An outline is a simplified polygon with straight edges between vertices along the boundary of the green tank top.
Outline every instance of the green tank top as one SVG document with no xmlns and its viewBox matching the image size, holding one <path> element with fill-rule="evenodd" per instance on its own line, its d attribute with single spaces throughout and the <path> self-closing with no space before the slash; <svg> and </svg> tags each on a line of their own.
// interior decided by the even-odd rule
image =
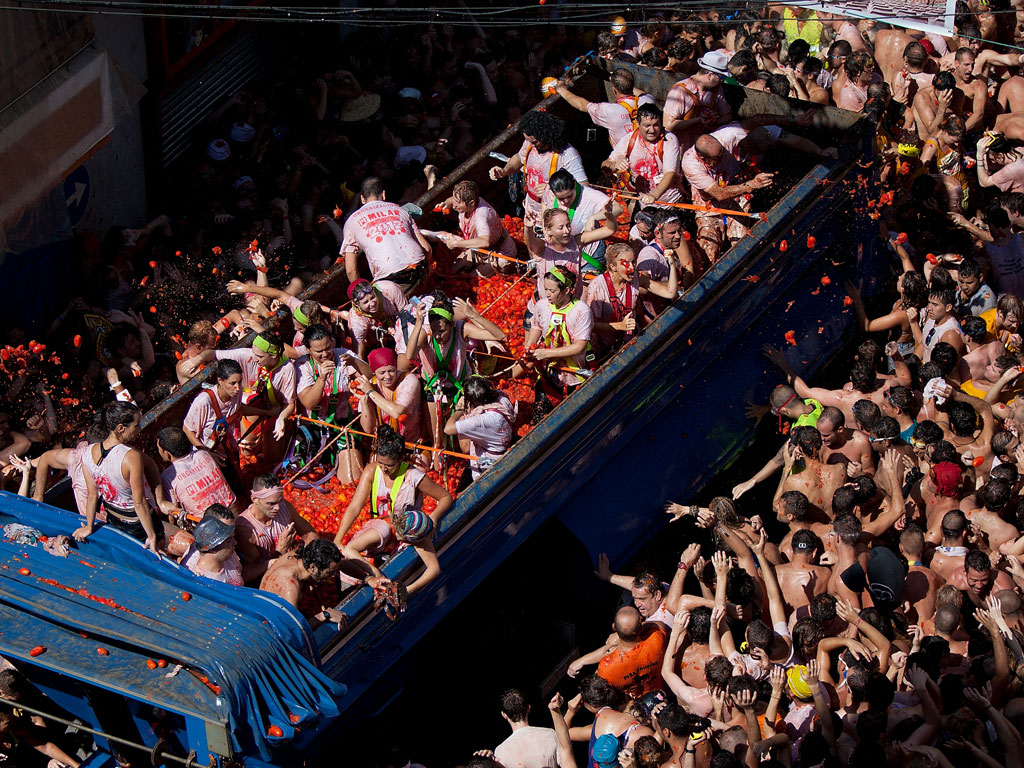
<svg viewBox="0 0 1024 768">
<path fill-rule="evenodd" d="M 823 408 L 821 403 L 813 399 L 804 399 L 804 404 L 812 407 L 812 411 L 799 416 L 794 423 L 794 428 L 806 426 L 816 427 L 819 418 L 822 412 Z"/>
</svg>

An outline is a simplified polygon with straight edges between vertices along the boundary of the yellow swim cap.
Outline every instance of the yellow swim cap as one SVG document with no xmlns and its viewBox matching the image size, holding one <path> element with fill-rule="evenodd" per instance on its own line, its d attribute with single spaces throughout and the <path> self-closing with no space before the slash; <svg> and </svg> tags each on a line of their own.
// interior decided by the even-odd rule
<svg viewBox="0 0 1024 768">
<path fill-rule="evenodd" d="M 787 669 L 787 681 L 790 692 L 796 697 L 802 699 L 809 699 L 813 698 L 813 693 L 810 686 L 805 679 L 805 674 L 807 669 L 805 665 L 797 665 Z"/>
</svg>

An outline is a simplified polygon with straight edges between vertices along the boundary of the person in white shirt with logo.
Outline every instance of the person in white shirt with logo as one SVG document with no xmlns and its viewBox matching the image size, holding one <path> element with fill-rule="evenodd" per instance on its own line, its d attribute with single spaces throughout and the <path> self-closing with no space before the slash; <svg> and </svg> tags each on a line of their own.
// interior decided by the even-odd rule
<svg viewBox="0 0 1024 768">
<path fill-rule="evenodd" d="M 601 166 L 620 175 L 628 189 L 639 195 L 640 202 L 644 207 L 659 202 L 672 203 L 682 199 L 678 184 L 680 161 L 680 146 L 676 135 L 664 131 L 662 111 L 655 104 L 644 104 L 637 111 L 638 128 L 620 140 Z"/>
<path fill-rule="evenodd" d="M 344 238 L 340 251 L 345 260 L 347 278 L 352 282 L 359 278 L 358 253 L 364 253 L 374 280 L 386 279 L 399 285 L 407 296 L 419 285 L 427 271 L 426 255 L 430 252 L 430 245 L 418 229 L 410 214 L 400 206 L 386 200 L 384 182 L 378 177 L 368 177 L 361 184 L 361 206 L 349 217 L 344 226 Z"/>
<path fill-rule="evenodd" d="M 588 113 L 594 124 L 608 130 L 609 140 L 613 147 L 624 137 L 637 128 L 637 111 L 642 104 L 655 102 L 654 98 L 648 94 L 637 94 L 634 90 L 634 75 L 629 69 L 620 68 L 612 71 L 609 81 L 612 92 L 612 100 L 608 102 L 591 102 L 581 96 L 572 93 L 564 82 L 559 81 L 555 86 L 556 92 L 575 109 Z"/>
</svg>

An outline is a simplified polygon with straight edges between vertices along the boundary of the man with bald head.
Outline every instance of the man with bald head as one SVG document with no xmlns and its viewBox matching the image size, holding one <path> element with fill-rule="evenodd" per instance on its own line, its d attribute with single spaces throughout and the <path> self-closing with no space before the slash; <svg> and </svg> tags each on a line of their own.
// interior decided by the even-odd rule
<svg viewBox="0 0 1024 768">
<path fill-rule="evenodd" d="M 691 189 L 693 205 L 735 209 L 740 205 L 740 199 L 772 184 L 773 176 L 769 173 L 759 173 L 746 182 L 734 184 L 733 180 L 739 171 L 739 164 L 715 137 L 706 134 L 699 136 L 695 144 L 684 153 L 681 163 L 682 169 Z M 727 248 L 726 229 L 722 215 L 708 211 L 697 211 L 696 215 L 698 243 L 711 263 L 715 263 Z M 729 240 L 739 239 L 747 231 L 734 217 L 730 217 Z"/>
<path fill-rule="evenodd" d="M 1022 613 L 1022 600 L 1015 590 L 1009 589 L 1004 589 L 996 593 L 995 596 L 1000 602 L 1000 610 L 1008 626 L 1012 629 L 1016 629 L 1024 631 L 1024 613 Z"/>
<path fill-rule="evenodd" d="M 616 612 L 613 627 L 619 644 L 599 662 L 597 674 L 613 686 L 632 698 L 638 698 L 645 693 L 663 688 L 661 669 L 667 643 L 666 634 L 659 623 L 651 622 L 645 623 L 639 611 L 633 606 L 624 606 Z"/>
</svg>

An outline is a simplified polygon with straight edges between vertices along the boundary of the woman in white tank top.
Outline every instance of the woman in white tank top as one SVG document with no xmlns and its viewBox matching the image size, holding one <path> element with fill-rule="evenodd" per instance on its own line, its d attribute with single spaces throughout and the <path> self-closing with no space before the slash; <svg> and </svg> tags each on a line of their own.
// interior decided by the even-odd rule
<svg viewBox="0 0 1024 768">
<path fill-rule="evenodd" d="M 82 456 L 82 466 L 87 488 L 86 523 L 72 534 L 77 541 L 85 541 L 93 531 L 96 517 L 101 504 L 107 513 L 107 523 L 143 542 L 151 551 L 156 552 L 158 538 L 162 537 L 163 529 L 154 518 L 149 502 L 153 496 L 146 483 L 142 454 L 127 445 L 137 436 L 141 413 L 137 407 L 129 403 L 115 402 L 105 406 L 102 419 L 108 434 L 104 440 L 89 447 Z"/>
</svg>

